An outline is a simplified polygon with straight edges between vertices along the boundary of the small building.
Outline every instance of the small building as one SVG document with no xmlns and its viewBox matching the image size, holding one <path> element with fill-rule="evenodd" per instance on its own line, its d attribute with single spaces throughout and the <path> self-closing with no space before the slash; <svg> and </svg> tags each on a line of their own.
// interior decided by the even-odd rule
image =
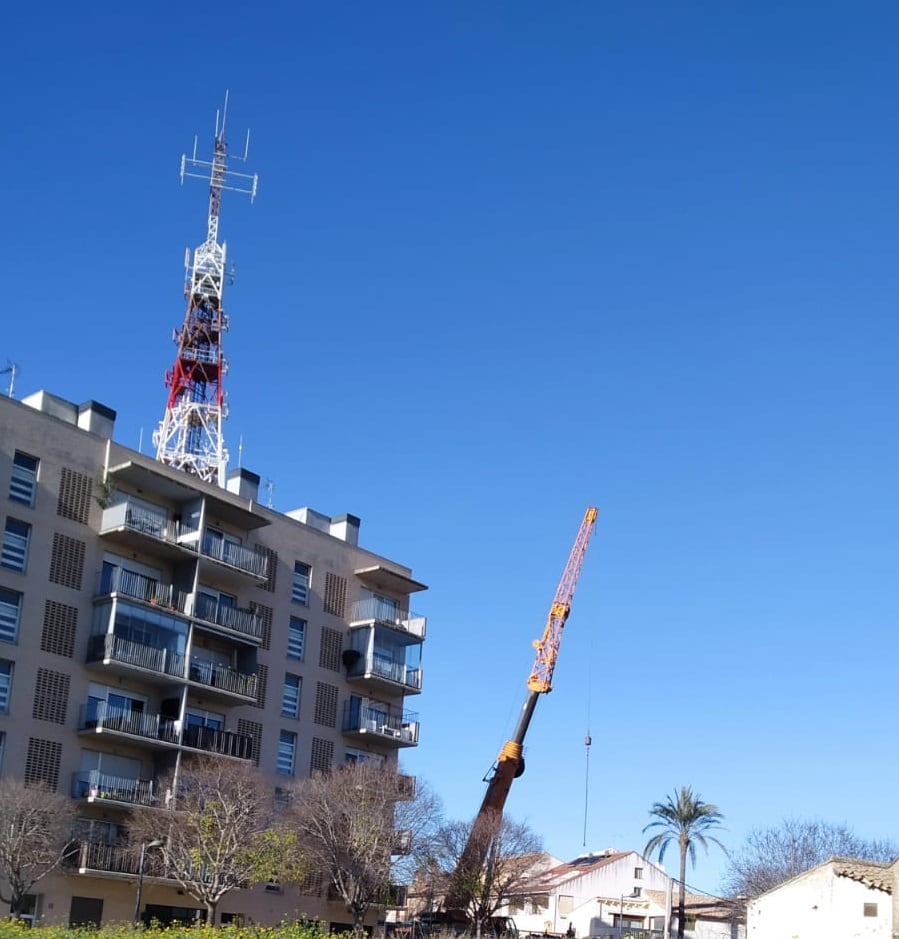
<svg viewBox="0 0 899 939">
<path fill-rule="evenodd" d="M 893 873 L 889 864 L 846 858 L 832 857 L 821 864 L 760 895 L 749 903 L 747 921 L 748 939 L 778 939 L 795 936 L 819 939 L 891 939 L 893 913 L 892 906 Z"/>
<path fill-rule="evenodd" d="M 603 852 L 584 854 L 569 862 L 559 863 L 540 872 L 499 912 L 513 917 L 521 934 L 573 935 L 581 939 L 624 935 L 628 929 L 643 930 L 662 936 L 666 925 L 665 895 L 670 893 L 672 880 L 665 870 L 634 851 L 607 850 Z"/>
<path fill-rule="evenodd" d="M 745 917 L 745 899 L 736 900 L 709 895 L 685 892 L 685 939 L 745 939 L 746 934 Z M 668 901 L 671 905 L 671 921 L 670 932 L 672 936 L 676 934 L 678 914 L 678 886 L 674 881 L 671 896 L 667 898 L 662 894 L 649 891 L 650 897 L 657 903 L 663 905 Z"/>
</svg>

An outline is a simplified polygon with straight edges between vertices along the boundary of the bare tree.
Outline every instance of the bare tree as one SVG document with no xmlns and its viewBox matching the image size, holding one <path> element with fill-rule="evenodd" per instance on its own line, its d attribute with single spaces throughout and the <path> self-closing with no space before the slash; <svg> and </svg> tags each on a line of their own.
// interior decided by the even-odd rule
<svg viewBox="0 0 899 939">
<path fill-rule="evenodd" d="M 497 814 L 486 822 L 483 818 L 468 822 L 451 822 L 441 827 L 435 840 L 433 859 L 444 877 L 444 888 L 451 886 L 453 894 L 464 900 L 466 917 L 477 935 L 495 932 L 493 925 L 498 910 L 527 883 L 543 850 L 540 837 L 525 824 Z M 459 877 L 460 861 L 472 837 L 484 839 L 483 849 L 477 852 L 486 859 L 480 870 L 471 872 L 461 883 Z M 445 911 L 451 915 L 457 911 Z"/>
<path fill-rule="evenodd" d="M 370 910 L 386 903 L 394 874 L 405 873 L 412 861 L 393 862 L 393 856 L 412 857 L 417 853 L 417 846 L 439 818 L 438 804 L 428 787 L 419 781 L 413 794 L 408 788 L 409 777 L 400 775 L 394 768 L 370 761 L 346 765 L 330 773 L 319 773 L 297 783 L 291 793 L 290 818 L 298 839 L 299 850 L 310 869 L 325 877 L 344 903 L 353 921 L 354 935 L 359 939 L 364 933 L 365 920 Z"/>
<path fill-rule="evenodd" d="M 832 824 L 817 820 L 786 819 L 777 826 L 750 831 L 743 845 L 731 854 L 725 876 L 725 887 L 732 896 L 754 897 L 819 864 L 833 856 L 887 862 L 899 855 L 899 847 L 895 842 L 884 839 L 867 840 L 860 837 L 844 824 Z"/>
<path fill-rule="evenodd" d="M 221 757 L 197 757 L 184 760 L 179 774 L 164 781 L 171 794 L 163 808 L 134 810 L 128 827 L 133 850 L 144 851 L 151 844 L 155 851 L 145 853 L 150 869 L 172 879 L 189 895 L 206 907 L 208 924 L 214 925 L 219 903 L 226 894 L 237 888 L 278 878 L 286 879 L 294 874 L 296 836 L 278 824 L 272 793 L 258 770 L 250 764 Z"/>
<path fill-rule="evenodd" d="M 21 780 L 6 778 L 0 780 L 0 886 L 0 900 L 9 905 L 11 917 L 17 917 L 21 911 L 24 899 L 36 884 L 59 866 L 65 857 L 70 840 L 74 819 L 73 801 L 41 785 L 27 785 Z"/>
</svg>

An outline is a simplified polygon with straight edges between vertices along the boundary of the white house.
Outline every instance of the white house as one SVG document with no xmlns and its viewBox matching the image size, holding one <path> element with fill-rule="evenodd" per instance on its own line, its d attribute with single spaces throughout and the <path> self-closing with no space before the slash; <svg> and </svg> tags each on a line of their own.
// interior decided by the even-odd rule
<svg viewBox="0 0 899 939">
<path fill-rule="evenodd" d="M 521 934 L 570 934 L 569 928 L 578 939 L 619 935 L 624 927 L 663 933 L 665 928 L 665 895 L 670 896 L 671 879 L 664 869 L 633 851 L 621 852 L 609 849 L 601 853 L 589 853 L 537 873 L 499 913 L 513 916 Z"/>
<path fill-rule="evenodd" d="M 749 939 L 876 939 L 889 939 L 892 935 L 892 899 L 893 877 L 891 865 L 845 858 L 833 857 L 823 863 L 766 892 L 749 903 L 747 923 Z"/>
</svg>

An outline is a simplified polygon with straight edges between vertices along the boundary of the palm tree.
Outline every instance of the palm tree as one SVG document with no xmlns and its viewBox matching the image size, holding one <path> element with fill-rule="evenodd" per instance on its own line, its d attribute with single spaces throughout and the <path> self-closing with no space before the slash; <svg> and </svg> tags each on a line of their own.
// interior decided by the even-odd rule
<svg viewBox="0 0 899 939">
<path fill-rule="evenodd" d="M 643 854 L 648 857 L 658 851 L 658 861 L 662 862 L 668 844 L 676 840 L 680 854 L 680 862 L 677 939 L 683 939 L 685 924 L 685 893 L 686 863 L 688 852 L 692 864 L 695 868 L 695 846 L 698 842 L 706 851 L 710 840 L 726 851 L 724 847 L 709 831 L 721 828 L 720 823 L 723 817 L 717 806 L 702 801 L 698 793 L 694 793 L 690 786 L 682 786 L 679 791 L 668 797 L 665 803 L 655 802 L 648 813 L 656 819 L 643 828 L 643 833 L 653 828 L 662 828 L 647 842 Z"/>
</svg>

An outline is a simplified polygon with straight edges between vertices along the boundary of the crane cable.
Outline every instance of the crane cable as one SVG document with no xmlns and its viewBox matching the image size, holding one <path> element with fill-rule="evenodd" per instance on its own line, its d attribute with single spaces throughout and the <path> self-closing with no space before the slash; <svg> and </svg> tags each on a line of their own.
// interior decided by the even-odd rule
<svg viewBox="0 0 899 939">
<path fill-rule="evenodd" d="M 590 731 L 591 705 L 592 665 L 592 655 L 588 660 L 587 695 L 587 714 L 585 744 L 585 775 L 584 808 L 583 845 L 585 848 L 587 844 L 587 826 L 589 799 L 589 771 L 590 749 L 592 742 Z"/>
</svg>

